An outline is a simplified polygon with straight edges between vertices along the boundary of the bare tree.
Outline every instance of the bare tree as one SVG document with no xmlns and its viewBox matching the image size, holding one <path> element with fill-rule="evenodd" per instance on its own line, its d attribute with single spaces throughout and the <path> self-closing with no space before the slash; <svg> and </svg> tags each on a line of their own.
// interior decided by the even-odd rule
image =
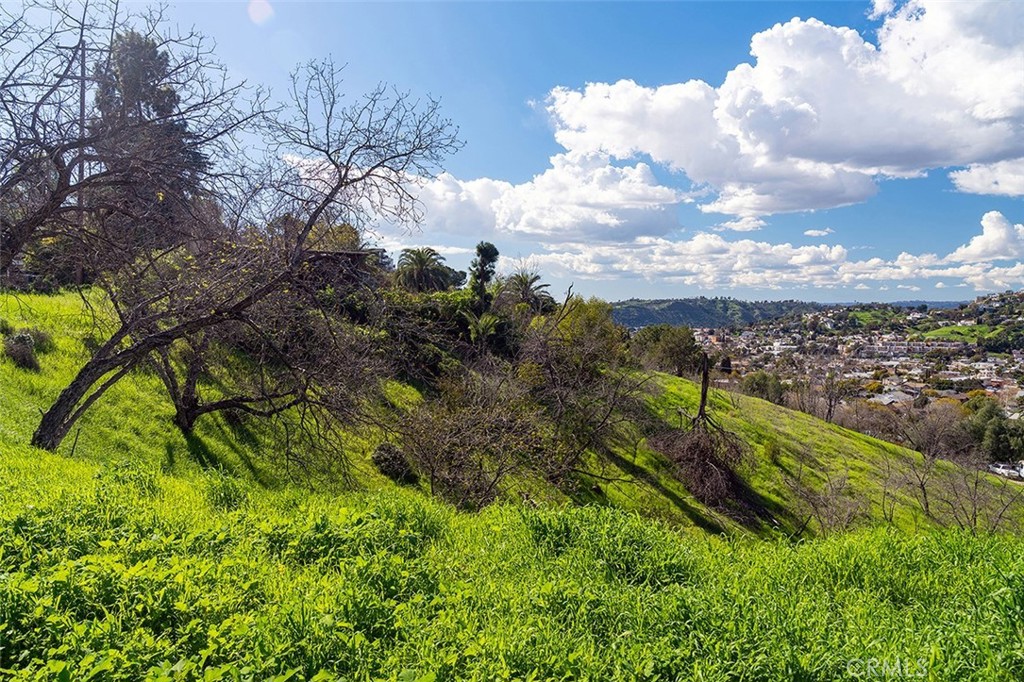
<svg viewBox="0 0 1024 682">
<path fill-rule="evenodd" d="M 904 486 L 905 477 L 892 454 L 884 450 L 882 454 L 883 467 L 881 472 L 882 484 L 880 493 L 879 506 L 884 520 L 890 525 L 894 524 L 896 507 L 899 503 L 899 496 Z"/>
<path fill-rule="evenodd" d="M 1024 488 L 1020 484 L 997 478 L 984 471 L 984 462 L 979 459 L 972 461 L 963 461 L 961 467 L 952 467 L 944 473 L 936 495 L 939 508 L 944 512 L 949 523 L 975 534 L 1019 527 L 1019 513 L 1024 495 Z"/>
<path fill-rule="evenodd" d="M 414 225 L 421 215 L 414 188 L 436 171 L 442 158 L 459 147 L 455 129 L 441 115 L 436 101 L 421 105 L 409 95 L 380 88 L 346 106 L 336 67 L 328 63 L 303 67 L 294 77 L 291 106 L 261 122 L 269 138 L 267 159 L 260 165 L 250 165 L 215 188 L 216 206 L 186 214 L 190 223 L 179 228 L 180 241 L 127 260 L 100 280 L 117 314 L 118 325 L 44 415 L 32 441 L 45 449 L 54 449 L 85 410 L 122 376 L 158 350 L 222 325 L 253 322 L 248 312 L 272 296 L 293 290 L 315 269 L 317 257 L 309 248 L 313 235 L 378 218 Z"/>
<path fill-rule="evenodd" d="M 538 319 L 530 328 L 516 358 L 519 373 L 531 389 L 531 396 L 542 407 L 553 428 L 551 443 L 543 464 L 543 470 L 550 480 L 560 481 L 569 473 L 579 473 L 579 464 L 587 451 L 606 446 L 609 439 L 619 432 L 619 427 L 633 418 L 641 417 L 638 400 L 644 390 L 649 377 L 628 372 L 623 366 L 625 333 L 611 318 L 610 306 L 597 300 L 585 301 L 569 293 L 563 303 L 550 315 Z"/>
<path fill-rule="evenodd" d="M 700 502 L 722 509 L 730 503 L 743 502 L 744 486 L 735 471 L 749 451 L 747 445 L 735 435 L 722 427 L 708 412 L 708 395 L 710 379 L 709 360 L 705 352 L 701 361 L 701 390 L 697 413 L 687 420 L 686 428 L 674 429 L 659 434 L 650 440 L 652 446 L 663 453 L 673 465 L 676 474 Z M 684 415 L 680 413 L 681 422 Z"/>
<path fill-rule="evenodd" d="M 405 454 L 428 481 L 432 493 L 462 508 L 479 509 L 495 499 L 504 480 L 515 471 L 537 470 L 542 455 L 541 412 L 528 398 L 528 391 L 512 377 L 510 368 L 487 367 L 481 372 L 470 371 L 461 377 L 451 377 L 444 381 L 439 399 L 423 403 L 398 425 Z"/>
<path fill-rule="evenodd" d="M 824 421 L 832 422 L 838 407 L 845 399 L 855 394 L 860 389 L 855 381 L 844 379 L 834 371 L 828 371 L 821 383 L 820 390 L 824 405 Z"/>
<path fill-rule="evenodd" d="M 807 518 L 804 528 L 811 519 L 816 521 L 821 534 L 825 535 L 850 528 L 856 520 L 865 513 L 865 501 L 856 496 L 850 484 L 848 472 L 833 472 L 827 469 L 822 471 L 823 481 L 819 486 L 808 480 L 802 461 L 799 468 L 790 479 L 790 483 Z"/>
</svg>

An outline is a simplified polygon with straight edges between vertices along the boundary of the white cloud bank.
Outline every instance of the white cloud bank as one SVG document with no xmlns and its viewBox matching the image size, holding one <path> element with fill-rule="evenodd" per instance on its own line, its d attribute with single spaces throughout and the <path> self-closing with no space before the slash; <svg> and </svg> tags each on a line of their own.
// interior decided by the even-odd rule
<svg viewBox="0 0 1024 682">
<path fill-rule="evenodd" d="M 748 239 L 728 240 L 719 234 L 700 233 L 687 240 L 670 240 L 658 237 L 641 237 L 627 243 L 613 244 L 569 243 L 550 248 L 547 252 L 531 255 L 531 262 L 556 275 L 600 280 L 639 277 L 658 282 L 683 284 L 707 289 L 738 288 L 780 289 L 787 288 L 832 288 L 849 286 L 863 291 L 869 282 L 902 282 L 896 287 L 916 291 L 920 287 L 913 281 L 952 277 L 979 290 L 995 290 L 1024 286 L 1024 263 L 996 264 L 1024 257 L 1024 225 L 1010 223 L 1000 212 L 985 213 L 981 221 L 982 231 L 948 255 L 902 253 L 894 259 L 875 258 L 854 261 L 844 246 L 776 244 Z"/>
<path fill-rule="evenodd" d="M 717 87 L 699 80 L 649 87 L 629 80 L 552 89 L 545 104 L 558 143 L 566 150 L 551 157 L 549 168 L 521 185 L 488 178 L 465 181 L 445 174 L 424 187 L 428 230 L 454 235 L 535 240 L 542 246 L 531 262 L 556 274 L 595 279 L 638 277 L 710 288 L 866 287 L 866 282 L 904 282 L 940 277 L 985 290 L 1024 285 L 1024 264 L 992 264 L 1024 257 L 1024 229 L 994 211 L 982 217 L 982 232 L 946 256 L 902 254 L 893 259 L 852 260 L 844 246 L 777 244 L 700 232 L 682 240 L 668 238 L 680 230 L 675 210 L 682 203 L 695 201 L 702 211 L 726 215 L 712 230 L 744 232 L 760 229 L 771 214 L 831 208 L 865 201 L 876 193 L 880 179 L 917 177 L 937 169 L 947 170 L 957 191 L 1024 197 L 1024 43 L 1018 36 L 1024 17 L 1024 2 L 874 1 L 871 14 L 882 21 L 875 46 L 853 30 L 798 17 L 752 36 L 750 64 L 738 64 Z M 689 192 L 668 187 L 658 181 L 651 164 L 693 184 Z M 805 236 L 826 237 L 831 229 L 810 229 Z"/>
<path fill-rule="evenodd" d="M 717 87 L 699 80 L 649 87 L 628 80 L 588 84 L 580 89 L 555 87 L 546 102 L 557 142 L 567 151 L 551 158 L 551 168 L 519 186 L 492 179 L 461 181 L 446 175 L 428 193 L 430 217 L 455 230 L 479 230 L 484 219 L 499 233 L 526 235 L 552 243 L 582 239 L 612 240 L 637 235 L 662 236 L 678 228 L 672 208 L 701 196 L 700 210 L 730 215 L 716 229 L 743 231 L 759 229 L 770 214 L 831 208 L 865 201 L 876 193 L 879 178 L 917 177 L 933 169 L 958 168 L 949 174 L 956 188 L 963 192 L 1024 196 L 1024 43 L 1017 34 L 1024 19 L 1024 3 L 915 0 L 901 4 L 875 0 L 871 15 L 882 20 L 876 46 L 852 30 L 798 17 L 756 34 L 751 39 L 752 64 L 738 64 Z M 659 184 L 650 167 L 637 159 L 649 159 L 695 185 L 688 194 Z"/>
<path fill-rule="evenodd" d="M 651 88 L 626 80 L 611 84 L 594 82 L 581 89 L 555 88 L 547 105 L 556 125 L 555 138 L 569 150 L 607 153 L 620 160 L 643 154 L 717 192 L 701 209 L 745 217 L 833 207 L 864 201 L 877 191 L 876 178 L 917 176 L 930 169 L 972 165 L 953 179 L 965 191 L 1022 194 L 1020 157 L 1024 156 L 1024 43 L 1014 36 L 1024 17 L 1024 2 L 941 2 L 913 0 L 894 10 L 882 3 L 875 10 L 887 10 L 875 47 L 852 29 L 829 26 L 815 19 L 794 19 L 754 35 L 750 46 L 754 63 L 735 66 L 718 88 L 697 80 Z"/>
<path fill-rule="evenodd" d="M 957 188 L 962 192 L 977 194 L 1012 196 L 1024 196 L 1024 158 L 996 162 L 991 164 L 972 164 L 968 168 L 950 173 L 950 177 Z"/>
</svg>

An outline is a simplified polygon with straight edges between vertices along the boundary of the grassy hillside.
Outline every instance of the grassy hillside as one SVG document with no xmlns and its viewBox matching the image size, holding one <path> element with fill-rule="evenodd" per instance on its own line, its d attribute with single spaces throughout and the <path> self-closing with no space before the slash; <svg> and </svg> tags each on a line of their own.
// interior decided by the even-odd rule
<svg viewBox="0 0 1024 682">
<path fill-rule="evenodd" d="M 1000 331 L 999 328 L 994 328 L 988 325 L 957 325 L 941 327 L 923 333 L 924 338 L 948 341 L 959 341 L 973 343 L 977 342 L 994 335 Z"/>
<path fill-rule="evenodd" d="M 243 433 L 215 418 L 200 422 L 195 438 L 184 439 L 173 427 L 156 378 L 138 371 L 104 397 L 56 455 L 25 446 L 39 413 L 82 359 L 90 322 L 73 296 L 0 298 L 0 317 L 17 326 L 42 326 L 53 333 L 57 348 L 42 355 L 39 373 L 0 364 L 0 679 L 228 680 L 309 679 L 455 680 L 600 679 L 620 680 L 855 679 L 885 663 L 891 680 L 921 673 L 933 680 L 1013 680 L 1024 676 L 1024 554 L 1017 538 L 954 532 L 907 533 L 933 525 L 908 500 L 894 516 L 895 527 L 864 529 L 797 544 L 787 538 L 803 521 L 801 502 L 790 483 L 798 475 L 810 485 L 841 474 L 851 483 L 844 495 L 867 505 L 861 525 L 880 524 L 884 463 L 913 461 L 915 454 L 758 400 L 716 392 L 711 409 L 722 424 L 750 441 L 751 453 L 741 472 L 752 491 L 744 508 L 709 510 L 695 501 L 638 433 L 590 457 L 592 475 L 576 496 L 588 506 L 565 505 L 566 496 L 538 481 L 517 481 L 509 497 L 527 491 L 538 506 L 506 501 L 476 514 L 462 514 L 416 491 L 390 485 L 364 464 L 372 437 L 353 438 L 350 455 L 357 463 L 356 490 L 306 490 L 290 483 L 273 456 L 274 434 L 250 427 Z M 663 375 L 653 378 L 648 407 L 668 426 L 679 423 L 679 407 L 693 412 L 698 395 L 692 383 Z"/>
<path fill-rule="evenodd" d="M 748 456 L 738 472 L 751 490 L 741 505 L 710 510 L 698 502 L 677 478 L 665 457 L 651 447 L 645 435 L 680 425 L 680 412 L 695 413 L 700 390 L 693 382 L 657 373 L 647 383 L 646 402 L 656 424 L 627 429 L 603 451 L 590 453 L 575 491 L 557 490 L 542 480 L 513 480 L 504 492 L 511 498 L 526 496 L 539 503 L 587 502 L 607 505 L 714 532 L 752 532 L 762 535 L 822 532 L 806 504 L 806 493 L 842 478 L 846 483 L 841 497 L 860 507 L 857 525 L 877 525 L 883 522 L 883 494 L 894 471 L 905 471 L 922 459 L 916 453 L 754 398 L 712 390 L 710 407 L 716 420 L 748 444 Z M 215 413 L 200 420 L 193 436 L 185 437 L 172 425 L 172 408 L 157 377 L 143 369 L 130 374 L 96 403 L 65 441 L 58 453 L 84 464 L 111 465 L 127 460 L 148 470 L 187 478 L 212 469 L 271 489 L 287 485 L 290 473 L 277 456 L 276 434 L 258 419 L 234 426 Z M 104 317 L 99 300 L 96 311 L 87 310 L 76 295 L 56 296 L 0 296 L 0 318 L 15 328 L 40 328 L 52 334 L 55 350 L 40 354 L 41 371 L 22 370 L 0 354 L 0 391 L 5 409 L 0 414 L 0 451 L 30 457 L 37 455 L 27 444 L 40 415 L 86 358 L 86 344 L 101 331 L 94 325 Z M 354 465 L 349 486 L 371 491 L 392 486 L 368 460 L 379 439 L 372 433 L 352 433 L 344 456 Z M 922 514 L 908 490 L 894 493 L 897 503 L 891 522 L 906 530 L 934 525 L 935 520 Z M 420 399 L 415 389 L 395 384 L 391 391 L 394 403 L 407 404 Z"/>
<path fill-rule="evenodd" d="M 0 481 L 0 676 L 10 679 L 229 680 L 309 679 L 466 680 L 589 679 L 616 680 L 854 679 L 879 661 L 938 680 L 1013 680 L 1024 674 L 1020 624 L 1024 615 L 1024 559 L 1017 539 L 948 533 L 911 536 L 889 531 L 864 531 L 803 544 L 690 537 L 636 516 L 598 507 L 554 510 L 498 505 L 476 515 L 460 514 L 409 491 L 327 496 L 260 490 L 213 476 L 184 480 L 125 465 L 95 471 L 57 455 L 4 456 Z"/>
</svg>

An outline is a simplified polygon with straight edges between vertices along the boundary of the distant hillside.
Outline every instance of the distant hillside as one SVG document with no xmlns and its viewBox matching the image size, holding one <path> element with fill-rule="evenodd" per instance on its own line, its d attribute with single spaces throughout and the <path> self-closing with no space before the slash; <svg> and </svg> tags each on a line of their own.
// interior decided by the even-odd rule
<svg viewBox="0 0 1024 682">
<path fill-rule="evenodd" d="M 962 306 L 968 303 L 968 301 L 938 301 L 916 300 L 908 300 L 904 301 L 897 301 L 887 304 L 894 307 L 904 307 L 902 308 L 912 307 L 916 308 L 922 305 L 926 306 L 929 310 L 944 309 L 954 309 Z"/>
<path fill-rule="evenodd" d="M 829 307 L 823 304 L 791 300 L 781 301 L 747 301 L 718 297 L 713 298 L 700 297 L 683 299 L 645 300 L 633 299 L 612 303 L 615 320 L 628 327 L 641 327 L 660 323 L 693 327 L 735 327 L 749 325 L 753 323 L 823 310 Z"/>
</svg>

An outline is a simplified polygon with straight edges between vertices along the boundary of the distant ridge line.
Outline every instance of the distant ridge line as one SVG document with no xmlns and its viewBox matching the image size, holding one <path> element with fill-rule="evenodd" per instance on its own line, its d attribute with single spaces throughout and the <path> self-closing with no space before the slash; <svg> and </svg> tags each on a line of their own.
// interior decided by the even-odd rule
<svg viewBox="0 0 1024 682">
<path fill-rule="evenodd" d="M 969 302 L 966 301 L 902 301 L 881 303 L 859 302 L 837 303 L 824 303 L 794 300 L 770 300 L 748 301 L 727 297 L 707 297 L 703 296 L 677 299 L 628 299 L 611 303 L 615 320 L 631 329 L 658 324 L 708 328 L 749 326 L 754 323 L 779 319 L 832 309 L 859 306 L 904 307 L 954 308 Z"/>
</svg>

